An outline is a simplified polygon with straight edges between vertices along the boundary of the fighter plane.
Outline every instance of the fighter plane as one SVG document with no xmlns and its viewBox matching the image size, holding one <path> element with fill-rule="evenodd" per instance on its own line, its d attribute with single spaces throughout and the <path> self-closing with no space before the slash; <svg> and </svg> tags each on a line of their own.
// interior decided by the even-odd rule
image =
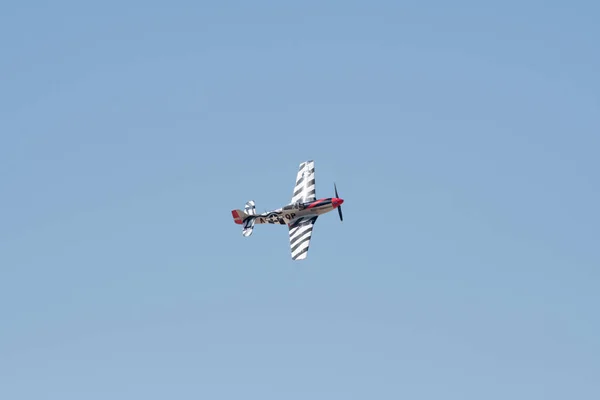
<svg viewBox="0 0 600 400">
<path fill-rule="evenodd" d="M 242 233 L 245 238 L 252 234 L 255 224 L 275 224 L 288 226 L 291 256 L 292 260 L 304 260 L 307 256 L 314 225 L 318 217 L 337 208 L 340 220 L 343 221 L 341 206 L 344 200 L 340 199 L 334 182 L 335 197 L 316 199 L 315 182 L 315 173 L 314 160 L 310 160 L 300 163 L 291 202 L 283 207 L 260 214 L 256 214 L 255 203 L 252 199 L 246 203 L 244 210 L 237 209 L 232 211 L 234 222 L 242 226 Z"/>
</svg>

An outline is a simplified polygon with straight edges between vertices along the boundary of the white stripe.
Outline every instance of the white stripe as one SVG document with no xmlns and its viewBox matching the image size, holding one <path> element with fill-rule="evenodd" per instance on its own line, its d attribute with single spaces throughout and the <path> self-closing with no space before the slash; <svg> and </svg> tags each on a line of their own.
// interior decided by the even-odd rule
<svg viewBox="0 0 600 400">
<path fill-rule="evenodd" d="M 306 248 L 310 247 L 309 246 L 310 241 L 306 241 L 292 254 L 292 258 L 296 258 L 300 252 Z M 304 258 L 307 253 L 307 252 L 300 257 Z"/>
<path fill-rule="evenodd" d="M 290 237 L 290 246 L 293 247 L 297 245 L 299 243 L 306 238 L 311 236 L 312 232 L 312 228 L 308 227 L 310 228 L 306 229 L 302 232 L 294 237 Z M 293 242 L 292 244 L 292 240 L 296 240 Z"/>
</svg>

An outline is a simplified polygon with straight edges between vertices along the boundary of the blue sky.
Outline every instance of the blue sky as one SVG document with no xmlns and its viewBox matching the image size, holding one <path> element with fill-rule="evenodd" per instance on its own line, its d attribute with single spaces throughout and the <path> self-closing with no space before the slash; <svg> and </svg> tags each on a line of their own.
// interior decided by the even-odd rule
<svg viewBox="0 0 600 400">
<path fill-rule="evenodd" d="M 507 1 L 491 6 L 472 1 L 217 2 L 52 2 L 30 1 L 4 5 L 0 18 L 0 317 L 0 398 L 13 399 L 309 399 L 596 399 L 600 397 L 599 237 L 600 57 L 597 46 L 600 6 L 594 2 Z M 286 228 L 261 225 L 246 239 L 229 212 L 253 198 L 261 212 L 289 202 L 299 162 L 316 161 L 317 197 L 331 197 L 335 181 L 344 200 L 344 223 L 332 212 L 317 221 L 308 259 L 297 264 L 290 259 Z"/>
</svg>

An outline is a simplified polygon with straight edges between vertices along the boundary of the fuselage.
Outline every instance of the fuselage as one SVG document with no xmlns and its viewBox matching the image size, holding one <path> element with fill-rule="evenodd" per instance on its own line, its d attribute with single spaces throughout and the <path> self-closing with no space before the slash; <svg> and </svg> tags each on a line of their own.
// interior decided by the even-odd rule
<svg viewBox="0 0 600 400">
<path fill-rule="evenodd" d="M 329 212 L 340 206 L 345 200 L 338 198 L 324 198 L 310 202 L 291 204 L 285 206 L 274 210 L 253 216 L 255 220 L 255 224 L 278 224 L 283 225 L 288 224 L 294 219 L 310 215 L 321 215 Z"/>
</svg>

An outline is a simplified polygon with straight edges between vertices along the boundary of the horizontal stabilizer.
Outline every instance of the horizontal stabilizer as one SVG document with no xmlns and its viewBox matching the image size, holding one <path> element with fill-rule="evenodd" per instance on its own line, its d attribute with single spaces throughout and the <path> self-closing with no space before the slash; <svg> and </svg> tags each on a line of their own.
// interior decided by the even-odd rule
<svg viewBox="0 0 600 400">
<path fill-rule="evenodd" d="M 244 223 L 242 232 L 243 236 L 247 237 L 251 235 L 253 231 L 255 220 L 255 218 L 248 218 Z"/>
<path fill-rule="evenodd" d="M 244 212 L 248 215 L 254 215 L 256 214 L 255 207 L 255 202 L 252 200 L 251 200 L 246 203 Z"/>
</svg>

